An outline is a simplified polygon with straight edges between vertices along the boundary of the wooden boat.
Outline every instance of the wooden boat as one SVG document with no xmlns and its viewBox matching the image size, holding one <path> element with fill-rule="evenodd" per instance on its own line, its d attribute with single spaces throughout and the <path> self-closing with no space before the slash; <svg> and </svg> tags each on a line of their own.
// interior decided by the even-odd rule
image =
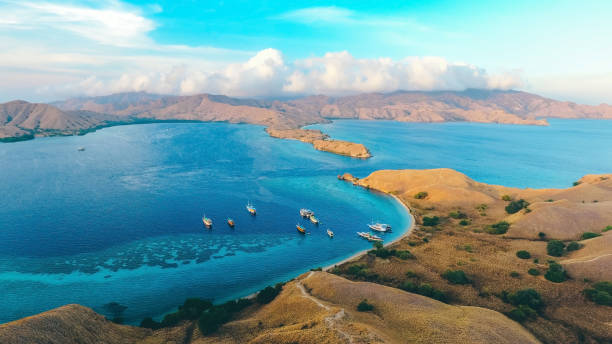
<svg viewBox="0 0 612 344">
<path fill-rule="evenodd" d="M 85 148 L 84 147 L 80 147 L 76 150 L 81 151 L 85 151 Z"/>
<path fill-rule="evenodd" d="M 233 219 L 229 218 L 227 219 L 227 223 L 230 227 L 234 227 L 235 225 L 235 223 Z"/>
<path fill-rule="evenodd" d="M 248 212 L 252 215 L 256 215 L 256 208 L 249 202 L 248 204 L 247 202 L 246 208 Z"/>
<path fill-rule="evenodd" d="M 327 229 L 327 233 L 330 238 L 333 238 L 334 236 L 333 230 L 332 232 L 330 229 Z"/>
<path fill-rule="evenodd" d="M 298 224 L 297 226 L 296 224 L 296 227 L 299 233 L 304 234 L 306 234 L 306 232 L 304 228 L 305 227 L 303 227 Z"/>
<path fill-rule="evenodd" d="M 310 214 L 309 218 L 312 223 L 316 225 L 320 224 L 319 223 L 319 220 L 313 215 L 315 214 L 311 215 Z"/>
<path fill-rule="evenodd" d="M 209 218 L 205 216 L 203 216 L 202 219 L 203 224 L 208 228 L 211 228 L 212 226 L 212 219 Z"/>
</svg>

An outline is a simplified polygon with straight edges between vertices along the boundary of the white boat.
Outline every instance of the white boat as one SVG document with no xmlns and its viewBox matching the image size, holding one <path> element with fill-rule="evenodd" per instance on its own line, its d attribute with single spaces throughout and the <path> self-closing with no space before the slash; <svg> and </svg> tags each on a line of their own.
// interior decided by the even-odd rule
<svg viewBox="0 0 612 344">
<path fill-rule="evenodd" d="M 212 219 L 209 218 L 204 215 L 202 218 L 202 221 L 204 225 L 208 228 L 211 228 L 212 226 Z"/>
<path fill-rule="evenodd" d="M 381 223 L 371 223 L 367 226 L 372 230 L 380 232 L 386 232 L 391 231 L 391 226 L 387 224 Z"/>
<path fill-rule="evenodd" d="M 304 208 L 303 208 L 301 209 L 300 210 L 300 215 L 303 217 L 307 217 L 314 216 L 314 212 L 312 210 Z"/>
<path fill-rule="evenodd" d="M 330 238 L 333 238 L 334 236 L 333 230 L 332 232 L 330 229 L 327 229 L 327 233 Z"/>
<path fill-rule="evenodd" d="M 252 215 L 256 215 L 256 209 L 249 201 L 246 206 L 247 211 Z"/>
<path fill-rule="evenodd" d="M 357 232 L 358 235 L 363 238 L 369 241 L 375 241 L 382 242 L 383 240 L 383 239 L 375 235 L 365 232 Z"/>
<path fill-rule="evenodd" d="M 83 147 L 78 147 L 78 149 L 76 150 L 81 151 L 85 151 L 85 148 Z"/>
<path fill-rule="evenodd" d="M 310 215 L 309 218 L 312 223 L 316 225 L 320 224 L 319 223 L 319 221 L 314 215 Z"/>
</svg>

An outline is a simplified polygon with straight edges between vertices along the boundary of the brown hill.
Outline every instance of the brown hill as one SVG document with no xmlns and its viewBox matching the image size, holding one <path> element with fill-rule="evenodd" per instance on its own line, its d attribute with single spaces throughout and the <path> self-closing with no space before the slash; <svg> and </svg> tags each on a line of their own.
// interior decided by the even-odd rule
<svg viewBox="0 0 612 344">
<path fill-rule="evenodd" d="M 23 344 L 43 343 L 49 344 L 132 344 L 151 334 L 150 330 L 114 324 L 92 310 L 79 305 L 68 305 L 26 318 L 0 325 L 0 343 Z"/>
<path fill-rule="evenodd" d="M 23 101 L 13 101 L 4 104 L 0 104 L 0 138 L 6 138 L 23 136 L 28 135 L 43 135 L 51 133 L 58 135 L 73 135 L 96 127 L 108 125 L 118 119 L 114 116 L 101 114 L 85 111 L 63 111 L 51 105 L 43 104 L 30 103 Z"/>
<path fill-rule="evenodd" d="M 612 281 L 612 247 L 612 231 L 608 231 L 601 236 L 594 238 L 582 241 L 584 247 L 570 254 L 567 259 L 560 262 L 572 277 L 582 279 L 587 278 L 593 280 L 603 280 Z"/>
</svg>

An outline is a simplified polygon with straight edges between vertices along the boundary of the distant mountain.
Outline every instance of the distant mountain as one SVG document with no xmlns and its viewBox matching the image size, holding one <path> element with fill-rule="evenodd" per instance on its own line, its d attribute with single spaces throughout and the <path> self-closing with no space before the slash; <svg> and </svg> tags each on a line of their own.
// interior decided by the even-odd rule
<svg viewBox="0 0 612 344">
<path fill-rule="evenodd" d="M 510 91 L 469 89 L 464 91 L 399 91 L 391 93 L 370 93 L 342 97 L 312 96 L 286 101 L 272 101 L 232 98 L 227 96 L 203 94 L 188 96 L 159 95 L 142 92 L 122 93 L 97 97 L 84 97 L 55 102 L 50 105 L 29 103 L 21 101 L 0 104 L 0 139 L 45 135 L 72 134 L 117 123 L 131 123 L 145 120 L 226 121 L 232 123 L 248 123 L 262 125 L 276 129 L 294 129 L 309 124 L 327 122 L 331 119 L 375 119 L 411 122 L 433 122 L 462 121 L 492 123 L 546 125 L 547 117 L 570 118 L 612 118 L 612 105 L 591 106 L 559 101 L 520 91 Z"/>
<path fill-rule="evenodd" d="M 0 104 L 0 140 L 10 141 L 31 138 L 35 135 L 69 135 L 80 134 L 93 128 L 106 126 L 118 120 L 116 116 L 112 115 L 96 113 L 88 111 L 63 111 L 53 106 L 46 104 L 31 103 L 21 100 Z"/>
</svg>

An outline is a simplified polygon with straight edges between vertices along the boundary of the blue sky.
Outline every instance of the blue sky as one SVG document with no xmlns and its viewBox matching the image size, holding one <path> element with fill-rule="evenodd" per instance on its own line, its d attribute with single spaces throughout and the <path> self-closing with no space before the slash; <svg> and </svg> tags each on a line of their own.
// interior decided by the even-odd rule
<svg viewBox="0 0 612 344">
<path fill-rule="evenodd" d="M 459 89 L 470 87 L 521 89 L 560 99 L 589 103 L 612 102 L 612 25 L 609 21 L 612 5 L 609 1 L 394 1 L 205 1 L 70 1 L 0 0 L 0 101 L 18 98 L 36 101 L 44 101 L 79 95 L 94 95 L 136 90 L 180 94 L 208 92 L 244 97 L 279 97 L 322 93 L 336 95 L 399 89 Z"/>
</svg>

